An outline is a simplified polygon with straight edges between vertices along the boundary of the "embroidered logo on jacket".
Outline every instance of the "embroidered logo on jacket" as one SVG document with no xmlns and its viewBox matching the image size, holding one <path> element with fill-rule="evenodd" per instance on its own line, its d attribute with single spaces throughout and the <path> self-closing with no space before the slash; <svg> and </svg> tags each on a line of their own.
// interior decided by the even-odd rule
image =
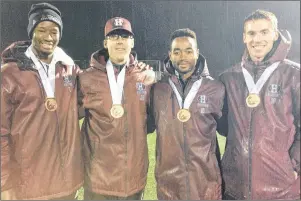
<svg viewBox="0 0 301 201">
<path fill-rule="evenodd" d="M 208 111 L 209 104 L 208 103 L 208 97 L 205 95 L 199 95 L 197 98 L 197 105 L 199 109 L 200 107 L 200 112 L 203 113 L 207 113 Z"/>
<path fill-rule="evenodd" d="M 267 95 L 268 97 L 269 95 L 272 104 L 276 103 L 279 99 L 281 96 L 281 86 L 277 84 L 271 84 L 268 86 Z"/>
<path fill-rule="evenodd" d="M 268 91 L 267 95 L 272 97 L 276 97 L 276 98 L 280 96 L 281 92 L 281 86 L 277 84 L 270 84 L 268 87 Z"/>
<path fill-rule="evenodd" d="M 69 87 L 73 86 L 72 80 L 72 76 L 70 75 L 65 75 L 67 76 L 63 76 L 63 80 L 64 86 L 68 86 Z"/>
<path fill-rule="evenodd" d="M 144 84 L 140 82 L 137 82 L 136 85 L 137 94 L 138 94 L 140 100 L 144 101 L 145 99 L 146 92 L 146 88 Z"/>
<path fill-rule="evenodd" d="M 206 95 L 200 95 L 198 98 L 198 102 L 202 104 L 206 104 Z"/>
</svg>

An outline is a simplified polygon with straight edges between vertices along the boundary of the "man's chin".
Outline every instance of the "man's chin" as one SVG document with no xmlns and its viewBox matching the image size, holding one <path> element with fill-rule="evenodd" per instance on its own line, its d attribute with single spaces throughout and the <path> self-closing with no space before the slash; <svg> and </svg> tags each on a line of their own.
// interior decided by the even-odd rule
<svg viewBox="0 0 301 201">
<path fill-rule="evenodd" d="M 54 53 L 52 52 L 54 51 L 50 51 L 41 50 L 37 51 L 37 52 L 40 58 L 47 58 Z"/>
<path fill-rule="evenodd" d="M 186 68 L 179 68 L 179 71 L 184 74 L 189 73 L 192 69 L 188 67 Z"/>
</svg>

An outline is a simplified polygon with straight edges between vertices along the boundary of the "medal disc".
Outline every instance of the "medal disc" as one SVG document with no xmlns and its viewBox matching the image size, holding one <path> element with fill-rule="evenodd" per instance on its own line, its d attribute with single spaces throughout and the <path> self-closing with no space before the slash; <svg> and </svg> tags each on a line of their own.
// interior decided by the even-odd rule
<svg viewBox="0 0 301 201">
<path fill-rule="evenodd" d="M 119 118 L 123 116 L 124 112 L 124 110 L 122 106 L 120 105 L 113 105 L 111 109 L 110 110 L 111 115 L 115 118 Z"/>
<path fill-rule="evenodd" d="M 246 102 L 248 107 L 253 108 L 258 106 L 260 102 L 260 98 L 258 94 L 256 94 L 252 93 L 254 94 L 249 94 L 247 98 L 246 97 Z"/>
<path fill-rule="evenodd" d="M 57 103 L 55 99 L 53 98 L 47 98 L 45 102 L 45 106 L 48 111 L 55 111 L 57 108 Z"/>
<path fill-rule="evenodd" d="M 190 112 L 188 112 L 190 111 L 186 109 L 182 109 L 178 111 L 177 116 L 178 120 L 182 122 L 185 122 L 189 120 L 191 116 Z"/>
</svg>

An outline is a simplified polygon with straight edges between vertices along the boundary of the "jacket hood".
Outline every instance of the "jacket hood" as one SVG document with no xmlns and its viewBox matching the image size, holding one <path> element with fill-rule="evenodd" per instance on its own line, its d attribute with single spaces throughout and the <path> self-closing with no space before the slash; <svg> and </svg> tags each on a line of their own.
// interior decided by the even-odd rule
<svg viewBox="0 0 301 201">
<path fill-rule="evenodd" d="M 1 65 L 3 65 L 10 62 L 15 62 L 18 64 L 19 68 L 24 68 L 29 67 L 33 65 L 33 63 L 25 54 L 25 53 L 27 49 L 31 44 L 31 41 L 17 41 L 8 46 L 1 54 Z"/>
<path fill-rule="evenodd" d="M 90 63 L 90 67 L 94 67 L 95 68 L 103 71 L 106 72 L 106 64 L 109 58 L 109 54 L 106 48 L 98 50 L 91 55 Z M 130 65 L 134 65 L 138 62 L 137 60 L 137 56 L 136 52 L 132 51 L 129 56 L 130 61 L 129 64 Z"/>
<path fill-rule="evenodd" d="M 266 56 L 263 61 L 256 65 L 259 66 L 266 66 L 276 62 L 284 60 L 287 56 L 291 46 L 292 39 L 290 33 L 286 30 L 280 30 L 278 31 L 279 35 L 278 40 L 274 42 L 274 44 L 272 49 Z M 242 57 L 242 64 L 245 65 L 245 63 L 248 67 L 248 63 L 250 65 L 255 65 L 253 61 L 251 61 L 247 48 L 246 48 Z"/>
<path fill-rule="evenodd" d="M 19 41 L 13 43 L 4 50 L 1 54 L 1 63 L 2 65 L 10 62 L 16 62 L 19 68 L 27 69 L 32 68 L 33 68 L 34 64 L 32 60 L 30 59 L 29 58 L 27 50 L 30 46 L 31 45 L 31 41 Z M 55 52 L 56 56 L 56 60 L 60 61 L 63 65 L 71 65 L 71 66 L 75 64 L 72 58 L 65 53 L 60 47 L 56 47 Z"/>
<path fill-rule="evenodd" d="M 197 61 L 196 66 L 196 67 L 192 75 L 194 77 L 205 77 L 210 76 L 209 71 L 205 57 L 201 54 L 200 53 Z M 166 59 L 164 59 L 164 71 L 171 75 L 175 75 L 175 71 L 176 71 L 172 64 L 172 63 L 169 56 L 168 55 Z"/>
</svg>

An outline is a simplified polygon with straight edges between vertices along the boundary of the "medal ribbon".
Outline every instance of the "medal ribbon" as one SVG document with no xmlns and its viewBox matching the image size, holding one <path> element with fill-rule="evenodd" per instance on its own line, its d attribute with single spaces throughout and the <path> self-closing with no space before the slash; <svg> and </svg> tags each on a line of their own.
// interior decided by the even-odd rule
<svg viewBox="0 0 301 201">
<path fill-rule="evenodd" d="M 126 66 L 128 63 L 126 64 L 118 75 L 117 78 L 117 83 L 116 81 L 114 72 L 114 68 L 110 60 L 109 59 L 106 65 L 107 75 L 108 77 L 111 94 L 113 105 L 116 104 L 121 104 L 123 91 L 125 76 L 125 70 Z"/>
<path fill-rule="evenodd" d="M 184 105 L 182 105 L 182 98 L 177 89 L 175 85 L 169 77 L 169 83 L 171 86 L 173 90 L 176 95 L 180 108 L 183 109 L 183 108 L 188 110 L 199 89 L 200 87 L 202 82 L 202 78 L 193 83 L 192 87 L 191 88 L 184 101 Z"/>
<path fill-rule="evenodd" d="M 274 71 L 278 66 L 280 62 L 276 62 L 274 63 L 265 69 L 265 70 L 256 83 L 256 85 L 250 73 L 244 68 L 242 64 L 241 63 L 242 69 L 242 70 L 245 80 L 249 93 L 249 94 L 253 93 L 255 94 L 259 94 L 260 91 L 263 86 L 268 79 Z"/>
<path fill-rule="evenodd" d="M 43 87 L 46 92 L 47 99 L 48 98 L 54 98 L 55 85 L 52 86 L 51 84 L 51 80 L 46 74 L 46 72 L 45 72 L 41 62 L 40 62 L 34 54 L 30 46 L 27 50 L 26 53 L 27 54 L 29 58 L 31 58 L 36 67 L 41 78 L 42 83 Z M 52 77 L 51 75 L 50 77 Z"/>
</svg>

